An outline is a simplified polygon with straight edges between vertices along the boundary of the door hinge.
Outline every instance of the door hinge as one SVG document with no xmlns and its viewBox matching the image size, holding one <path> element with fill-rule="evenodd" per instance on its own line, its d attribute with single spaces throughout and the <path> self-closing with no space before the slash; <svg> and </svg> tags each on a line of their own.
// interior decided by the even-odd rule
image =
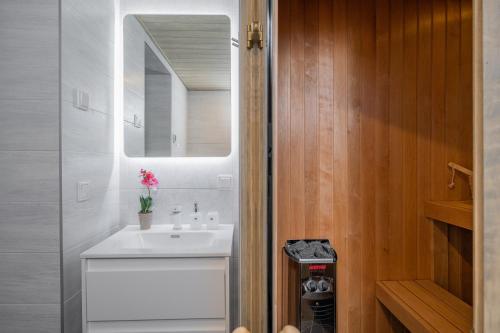
<svg viewBox="0 0 500 333">
<path fill-rule="evenodd" d="M 264 45 L 263 27 L 261 23 L 257 21 L 253 21 L 251 24 L 247 25 L 247 49 L 251 49 L 253 48 L 256 43 L 259 49 L 263 49 Z"/>
</svg>

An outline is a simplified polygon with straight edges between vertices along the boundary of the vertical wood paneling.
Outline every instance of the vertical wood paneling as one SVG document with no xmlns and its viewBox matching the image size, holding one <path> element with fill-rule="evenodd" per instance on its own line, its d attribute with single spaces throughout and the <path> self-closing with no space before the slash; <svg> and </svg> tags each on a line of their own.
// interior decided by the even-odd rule
<svg viewBox="0 0 500 333">
<path fill-rule="evenodd" d="M 389 75 L 389 126 L 387 130 L 389 133 L 389 162 L 388 166 L 390 171 L 389 182 L 389 227 L 387 231 L 389 234 L 389 250 L 390 256 L 389 277 L 402 277 L 404 265 L 404 250 L 400 242 L 403 238 L 403 229 L 404 223 L 402 213 L 402 170 L 403 166 L 402 161 L 403 150 L 402 139 L 403 134 L 402 121 L 402 86 L 404 70 L 403 66 L 404 48 L 403 22 L 404 4 L 404 0 L 395 0 L 390 3 L 390 32 L 389 50 L 390 54 Z"/>
<path fill-rule="evenodd" d="M 431 176 L 433 180 L 431 183 L 431 199 L 439 199 L 445 197 L 446 193 L 447 180 L 445 175 L 442 170 L 445 168 L 447 161 L 445 142 L 445 106 L 446 84 L 446 2 L 444 0 L 433 2 L 432 15 L 432 99 L 431 138 L 432 142 L 431 149 Z M 447 267 L 448 263 L 447 248 L 447 244 L 448 230 L 446 225 L 436 222 L 434 225 L 433 238 L 434 236 L 434 280 L 444 288 L 448 288 L 448 280 Z"/>
<path fill-rule="evenodd" d="M 319 24 L 318 26 L 319 13 L 318 0 L 305 1 L 304 23 L 304 54 L 304 143 L 304 187 L 305 191 L 304 224 L 305 222 L 304 233 L 306 238 L 315 238 L 319 237 L 319 150 L 319 113 L 318 78 L 319 57 Z"/>
<path fill-rule="evenodd" d="M 332 3 L 328 0 L 319 0 L 319 21 L 318 68 L 318 73 L 322 73 L 318 77 L 318 86 L 319 128 L 319 192 L 318 205 L 319 215 L 319 224 L 317 230 L 318 237 L 331 233 L 333 225 L 333 141 L 333 127 L 334 129 L 333 115 L 333 33 L 330 27 L 333 18 Z"/>
<path fill-rule="evenodd" d="M 328 234 L 333 242 L 339 259 L 337 263 L 337 303 L 346 304 L 350 296 L 348 290 L 348 275 L 347 264 L 349 260 L 347 245 L 347 223 L 344 223 L 347 217 L 348 207 L 347 157 L 348 153 L 347 146 L 347 132 L 336 128 L 347 128 L 347 88 L 345 84 L 348 75 L 347 66 L 348 53 L 347 46 L 347 0 L 333 1 L 333 30 L 333 52 L 333 122 L 334 126 L 333 131 L 334 144 L 333 151 L 327 154 L 333 154 L 333 220 L 332 234 Z M 347 332 L 348 312 L 348 306 L 338 307 L 337 317 L 338 315 L 337 326 L 339 332 Z"/>
<path fill-rule="evenodd" d="M 417 278 L 422 279 L 428 278 L 432 276 L 433 249 L 432 244 L 428 239 L 432 238 L 433 225 L 427 219 L 424 214 L 424 201 L 431 197 L 431 171 L 430 167 L 431 159 L 431 129 L 432 99 L 432 86 L 431 82 L 433 73 L 432 64 L 432 1 L 418 1 L 418 28 L 417 83 L 417 166 L 417 176 L 419 180 L 417 183 L 417 235 L 418 239 L 417 246 Z"/>
<path fill-rule="evenodd" d="M 347 196 L 348 200 L 347 205 L 348 209 L 347 214 L 344 218 L 347 223 L 347 248 L 349 260 L 347 262 L 347 287 L 350 292 L 345 304 L 348 308 L 347 331 L 352 332 L 361 332 L 361 305 L 362 253 L 361 242 L 362 232 L 360 186 L 360 115 L 361 109 L 364 104 L 361 100 L 360 89 L 361 79 L 361 47 L 360 24 L 347 24 L 347 50 L 348 54 L 347 61 L 347 67 L 348 75 L 345 83 L 347 87 L 347 151 L 347 181 L 348 189 Z M 362 22 L 361 9 L 357 0 L 347 1 L 347 22 Z"/>
<path fill-rule="evenodd" d="M 267 197 L 266 193 L 267 171 L 267 112 L 266 114 L 267 103 L 265 91 L 266 84 L 265 67 L 266 52 L 256 48 L 249 50 L 241 45 L 240 50 L 240 69 L 239 78 L 241 83 L 240 96 L 240 180 L 241 252 L 241 268 L 240 291 L 241 295 L 240 320 L 241 324 L 254 332 L 268 332 L 268 290 L 267 251 L 268 237 L 266 221 L 267 217 Z M 255 20 L 259 21 L 266 27 L 267 11 L 265 1 L 255 1 L 241 1 L 240 12 L 241 21 L 240 32 L 240 40 L 246 40 L 246 24 Z"/>
<path fill-rule="evenodd" d="M 338 0 L 278 1 L 278 58 L 277 117 L 274 128 L 277 133 L 276 201 L 277 261 L 284 264 L 281 248 L 287 239 L 324 237 L 330 239 L 338 254 L 337 272 L 338 332 L 374 332 L 404 332 L 405 328 L 376 301 L 374 288 L 376 280 L 397 279 L 434 279 L 467 301 L 471 291 L 470 233 L 424 218 L 423 202 L 433 199 L 470 199 L 465 179 L 459 179 L 456 190 L 447 189 L 449 173 L 447 165 L 451 158 L 470 167 L 472 155 L 470 63 L 471 34 L 470 17 L 471 0 Z M 276 277 L 278 292 L 276 329 L 290 321 L 281 311 L 286 308 L 289 296 L 283 286 L 287 278 L 278 264 Z"/>
<path fill-rule="evenodd" d="M 419 254 L 417 252 L 417 211 L 416 207 L 417 203 L 416 199 L 417 187 L 417 137 L 416 133 L 417 125 L 417 114 L 416 110 L 417 102 L 417 22 L 418 17 L 417 12 L 417 0 L 404 0 L 403 26 L 404 43 L 403 54 L 403 95 L 401 114 L 402 112 L 402 123 L 403 135 L 401 145 L 403 146 L 402 179 L 402 221 L 404 224 L 403 240 L 404 248 L 404 279 L 414 279 L 417 275 L 417 259 Z"/>
<path fill-rule="evenodd" d="M 276 194 L 274 201 L 277 208 L 274 209 L 274 213 L 275 221 L 290 221 L 292 216 L 290 204 L 291 200 L 291 186 L 290 167 L 291 161 L 290 138 L 290 104 L 291 100 L 290 89 L 291 57 L 290 58 L 291 30 L 291 16 L 290 1 L 284 1 L 279 3 L 278 14 L 279 12 L 278 25 L 279 51 L 277 53 L 279 68 L 277 78 L 277 87 L 274 87 L 280 97 L 277 101 L 278 107 L 275 111 L 276 116 L 274 122 L 282 125 L 280 131 L 274 131 L 276 138 L 276 144 L 274 148 L 275 160 L 274 158 L 275 168 L 275 181 L 277 185 L 273 190 L 280 196 L 281 200 L 276 200 Z M 276 295 L 275 297 L 279 304 L 284 304 L 287 297 L 287 290 L 282 287 L 288 285 L 287 278 L 283 273 L 283 265 L 278 264 L 284 262 L 282 252 L 280 245 L 284 243 L 289 235 L 292 234 L 291 227 L 291 223 L 282 223 L 274 226 L 276 243 L 275 255 L 276 269 Z M 283 311 L 279 308 L 275 308 L 275 323 L 280 323 L 288 321 L 283 318 Z M 272 329 L 276 330 L 276 326 Z"/>
<path fill-rule="evenodd" d="M 375 154 L 375 167 L 374 172 L 379 176 L 375 178 L 375 209 L 376 246 L 377 280 L 386 280 L 390 277 L 391 255 L 390 251 L 389 206 L 389 171 L 388 167 L 389 163 L 389 132 L 386 127 L 389 121 L 389 106 L 390 100 L 389 96 L 390 76 L 390 54 L 389 50 L 390 36 L 390 0 L 380 0 L 377 4 L 376 13 L 377 17 L 376 24 L 376 80 L 375 85 L 376 89 L 375 104 L 376 108 L 375 113 L 375 138 L 373 147 Z M 397 331 L 391 329 L 393 325 L 391 321 L 392 317 L 381 303 L 376 302 L 376 327 L 381 332 L 386 332 Z"/>
<path fill-rule="evenodd" d="M 360 281 L 361 299 L 360 305 L 361 311 L 361 331 L 366 332 L 373 330 L 375 319 L 375 286 L 373 282 L 376 278 L 376 262 L 374 254 L 376 243 L 374 216 L 375 216 L 375 178 L 365 171 L 366 166 L 373 166 L 375 162 L 375 153 L 372 147 L 375 137 L 375 116 L 376 112 L 374 103 L 376 90 L 373 85 L 375 81 L 375 57 L 366 58 L 362 55 L 374 55 L 376 51 L 375 34 L 375 2 L 360 1 L 357 8 L 361 8 L 359 21 L 372 23 L 360 25 L 360 61 L 359 65 L 360 71 L 359 75 L 360 117 L 360 139 L 359 162 L 361 231 L 361 277 Z"/>
<path fill-rule="evenodd" d="M 290 83 L 290 131 L 294 134 L 290 136 L 290 145 L 293 150 L 293 159 L 289 165 L 291 178 L 290 183 L 291 203 L 290 207 L 292 216 L 295 222 L 291 224 L 295 234 L 304 236 L 305 228 L 305 203 L 304 196 L 305 192 L 304 161 L 304 127 L 305 118 L 304 87 L 305 75 L 304 71 L 305 67 L 304 61 L 305 55 L 304 31 L 305 27 L 304 16 L 306 2 L 301 0 L 290 0 L 292 22 L 290 31 L 291 35 L 291 50 L 293 50 L 290 55 L 291 62 Z"/>
</svg>

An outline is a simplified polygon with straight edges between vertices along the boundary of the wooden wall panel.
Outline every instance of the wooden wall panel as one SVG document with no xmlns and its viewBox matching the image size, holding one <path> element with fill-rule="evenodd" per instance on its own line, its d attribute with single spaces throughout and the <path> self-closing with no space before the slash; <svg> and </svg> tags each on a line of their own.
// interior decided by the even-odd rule
<svg viewBox="0 0 500 333">
<path fill-rule="evenodd" d="M 266 49 L 262 50 L 255 47 L 249 51 L 246 47 L 246 25 L 253 21 L 259 21 L 266 27 L 267 8 L 264 0 L 245 0 L 240 2 L 240 71 L 239 75 L 240 83 L 240 220 L 241 249 L 240 301 L 240 324 L 253 332 L 268 332 L 268 286 L 267 247 L 269 236 L 267 231 L 267 115 L 265 111 L 267 107 L 266 82 Z"/>
<path fill-rule="evenodd" d="M 472 167 L 472 77 L 471 0 L 280 0 L 278 4 L 278 24 L 275 132 L 275 193 L 276 267 L 276 328 L 291 321 L 283 311 L 289 297 L 285 288 L 287 276 L 282 274 L 282 246 L 287 239 L 325 237 L 330 239 L 338 254 L 338 332 L 373 332 L 375 323 L 379 332 L 404 331 L 403 327 L 380 306 L 375 298 L 375 281 L 390 279 L 433 279 L 466 301 L 471 302 L 471 232 L 426 219 L 422 208 L 426 200 L 471 199 L 466 178 L 458 177 L 456 189 L 448 189 L 449 173 L 447 162 L 452 161 Z"/>
</svg>

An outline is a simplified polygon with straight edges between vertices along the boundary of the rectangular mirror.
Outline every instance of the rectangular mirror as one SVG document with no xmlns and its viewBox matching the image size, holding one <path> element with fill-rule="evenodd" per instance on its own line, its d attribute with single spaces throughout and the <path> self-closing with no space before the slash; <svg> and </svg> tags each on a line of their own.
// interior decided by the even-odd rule
<svg viewBox="0 0 500 333">
<path fill-rule="evenodd" d="M 127 156 L 132 157 L 221 157 L 229 155 L 231 151 L 231 51 L 230 22 L 228 16 L 218 15 L 127 15 L 124 20 L 124 57 L 123 61 L 124 75 L 123 101 L 124 105 L 124 149 Z"/>
</svg>

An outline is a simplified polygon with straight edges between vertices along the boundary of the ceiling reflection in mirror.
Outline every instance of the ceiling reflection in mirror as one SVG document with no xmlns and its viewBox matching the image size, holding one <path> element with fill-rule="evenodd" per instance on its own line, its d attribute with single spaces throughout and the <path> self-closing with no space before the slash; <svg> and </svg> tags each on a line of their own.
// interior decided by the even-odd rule
<svg viewBox="0 0 500 333">
<path fill-rule="evenodd" d="M 227 16 L 217 15 L 130 15 L 125 17 L 123 38 L 124 50 L 123 66 L 124 70 L 123 112 L 125 154 L 130 157 L 220 157 L 229 155 L 231 151 L 231 52 L 230 21 Z"/>
</svg>

